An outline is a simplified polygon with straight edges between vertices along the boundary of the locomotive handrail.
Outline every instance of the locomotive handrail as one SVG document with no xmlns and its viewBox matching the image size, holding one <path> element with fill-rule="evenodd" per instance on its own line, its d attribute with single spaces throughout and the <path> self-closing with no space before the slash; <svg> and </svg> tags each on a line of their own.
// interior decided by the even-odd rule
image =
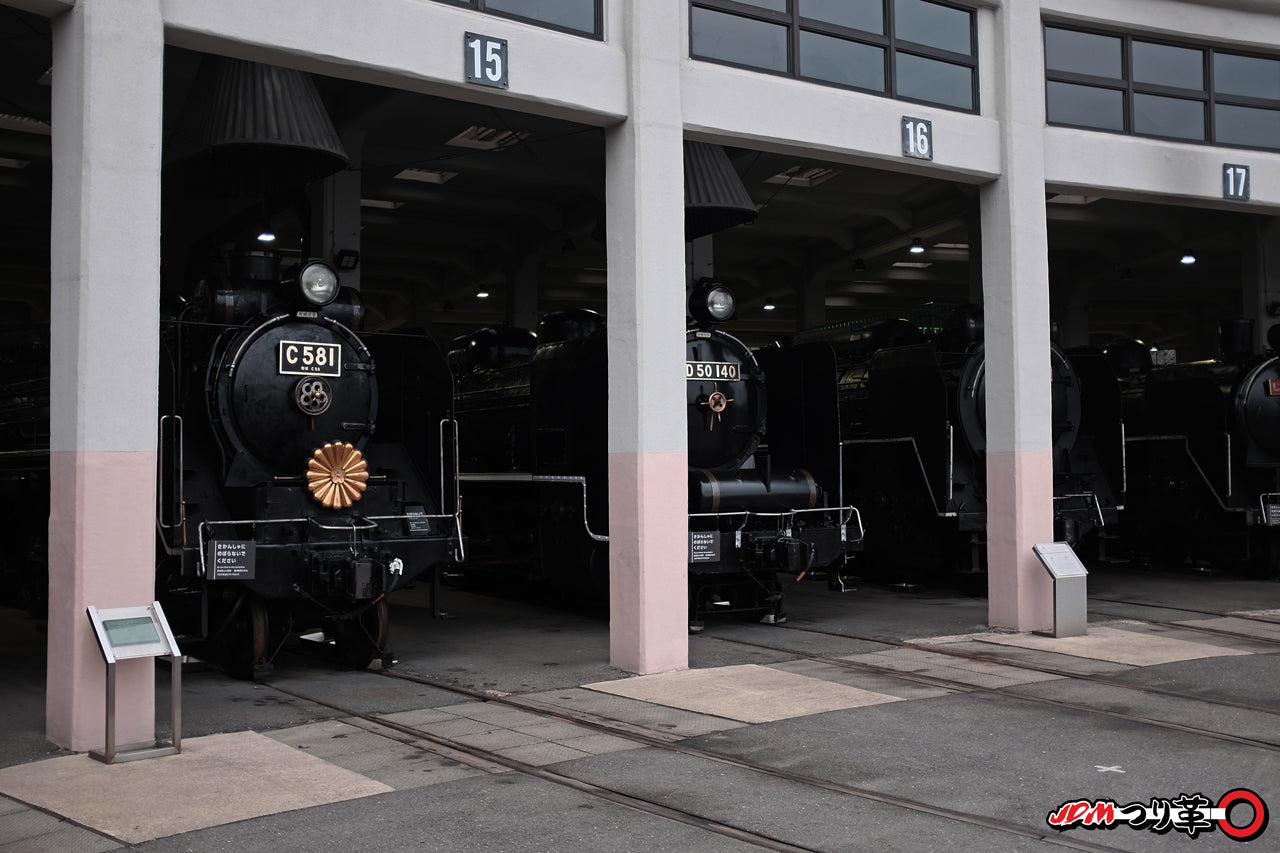
<svg viewBox="0 0 1280 853">
<path fill-rule="evenodd" d="M 752 518 L 785 518 L 789 521 L 797 515 L 804 513 L 829 513 L 836 512 L 841 514 L 839 524 L 843 526 L 856 516 L 858 529 L 858 536 L 854 541 L 861 541 L 865 535 L 865 529 L 862 523 L 860 512 L 855 506 L 848 506 L 804 508 L 795 509 L 779 512 L 760 512 L 747 510 L 707 513 L 689 513 L 688 518 L 727 518 L 742 517 L 742 523 L 735 532 L 744 530 L 748 521 Z"/>
<path fill-rule="evenodd" d="M 249 344 L 257 339 L 264 330 L 283 321 L 292 318 L 293 314 L 285 313 L 271 317 L 264 321 L 249 334 L 243 340 L 229 363 L 225 367 L 228 377 L 234 373 L 243 353 Z"/>
<path fill-rule="evenodd" d="M 583 508 L 583 527 L 588 536 L 594 541 L 609 542 L 608 534 L 599 534 L 592 531 L 587 516 L 587 478 L 579 475 L 540 475 L 529 472 L 509 472 L 487 473 L 475 472 L 471 473 L 459 473 L 458 481 L 484 483 L 519 482 L 578 484 L 582 486 Z"/>
<path fill-rule="evenodd" d="M 323 524 L 313 517 L 308 517 L 307 521 L 322 530 L 341 531 L 350 530 L 352 531 L 376 529 L 379 525 L 369 517 L 352 515 L 352 522 L 348 525 L 331 525 Z M 357 525 L 356 519 L 362 519 L 367 522 L 373 523 Z M 385 519 L 389 519 L 392 517 L 378 517 Z"/>
<path fill-rule="evenodd" d="M 176 470 L 180 472 L 184 470 L 184 454 L 182 437 L 183 423 L 182 415 L 163 415 L 160 419 L 160 436 L 163 443 L 165 421 L 171 420 L 175 422 L 177 434 L 177 438 L 175 443 L 177 458 Z M 167 530 L 179 527 L 182 523 L 176 519 L 173 523 L 166 523 L 164 519 L 165 497 L 164 493 L 165 477 L 161 476 L 157 496 L 157 524 L 163 529 Z M 182 507 L 182 480 L 180 475 L 178 478 L 176 507 Z"/>
<path fill-rule="evenodd" d="M 456 516 L 447 514 L 403 514 L 397 515 L 358 517 L 375 523 L 359 526 L 325 526 L 316 521 L 314 517 L 279 518 L 265 519 L 230 519 L 201 521 L 198 528 L 199 546 L 199 577 L 207 577 L 207 569 L 205 555 L 206 527 L 246 525 L 254 526 L 278 524 L 294 524 L 311 523 L 324 530 L 348 530 L 353 531 L 379 528 L 379 521 L 394 521 L 416 519 L 453 519 L 457 522 Z M 457 533 L 461 537 L 460 525 Z"/>
<path fill-rule="evenodd" d="M 1263 493 L 1259 495 L 1259 501 L 1260 521 L 1265 526 L 1273 526 L 1268 520 L 1270 515 L 1267 510 L 1267 498 L 1274 498 L 1273 504 L 1280 503 L 1280 493 Z"/>
<path fill-rule="evenodd" d="M 459 432 L 456 418 L 441 418 L 438 427 L 440 446 L 440 507 L 445 508 L 445 468 L 444 464 L 445 452 L 445 425 L 450 423 L 453 427 L 449 431 L 452 437 L 453 465 L 454 480 L 455 484 L 453 500 L 454 513 L 452 515 L 454 522 L 458 546 L 456 554 L 457 562 L 464 562 L 466 558 L 464 538 L 461 523 L 461 497 L 458 485 L 461 476 L 460 467 Z"/>
<path fill-rule="evenodd" d="M 1137 436 L 1125 440 L 1130 442 L 1149 441 L 1182 441 L 1184 451 L 1187 457 L 1216 501 L 1220 509 L 1225 512 L 1251 512 L 1251 507 L 1231 507 L 1226 504 L 1211 480 L 1207 475 L 1190 449 L 1190 443 L 1187 435 L 1175 434 L 1161 435 Z"/>
<path fill-rule="evenodd" d="M 1083 498 L 1092 502 L 1097 516 L 1099 527 L 1105 527 L 1106 523 L 1096 493 L 1092 492 L 1083 492 L 1081 493 L 1070 493 L 1052 496 L 1055 502 L 1062 500 Z"/>
<path fill-rule="evenodd" d="M 926 491 L 929 496 L 936 515 L 940 517 L 955 517 L 957 513 L 940 508 L 932 487 L 915 439 L 912 435 L 903 437 L 876 439 L 848 439 L 841 441 L 842 445 L 869 444 L 888 444 L 909 443 L 915 455 Z M 948 458 L 948 492 L 953 478 L 951 467 L 951 455 L 949 451 Z M 951 437 L 951 428 L 948 424 L 948 436 Z M 948 501 L 952 498 L 949 493 Z"/>
</svg>

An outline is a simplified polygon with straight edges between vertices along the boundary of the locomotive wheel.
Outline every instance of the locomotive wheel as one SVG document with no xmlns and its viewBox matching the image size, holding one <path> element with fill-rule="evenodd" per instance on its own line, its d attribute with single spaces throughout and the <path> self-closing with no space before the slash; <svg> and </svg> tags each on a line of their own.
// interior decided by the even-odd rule
<svg viewBox="0 0 1280 853">
<path fill-rule="evenodd" d="M 264 603 L 250 598 L 229 626 L 222 642 L 222 657 L 224 672 L 233 678 L 244 680 L 253 680 L 265 666 L 268 630 L 268 614 Z"/>
<path fill-rule="evenodd" d="M 355 669 L 365 669 L 375 658 L 381 656 L 386 646 L 389 630 L 389 608 L 385 597 L 355 618 L 342 621 L 334 637 L 337 654 L 343 664 Z"/>
</svg>

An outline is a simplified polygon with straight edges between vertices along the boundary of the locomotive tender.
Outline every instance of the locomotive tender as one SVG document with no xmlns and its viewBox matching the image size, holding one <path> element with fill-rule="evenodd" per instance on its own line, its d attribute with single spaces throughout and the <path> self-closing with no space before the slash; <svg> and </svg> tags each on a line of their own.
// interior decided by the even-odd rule
<svg viewBox="0 0 1280 853">
<path fill-rule="evenodd" d="M 700 629 L 707 614 L 749 614 L 765 621 L 782 621 L 783 577 L 841 565 L 845 554 L 861 547 L 862 529 L 857 509 L 842 502 L 833 359 L 819 350 L 768 353 L 760 362 L 742 342 L 714 326 L 731 318 L 734 304 L 728 290 L 711 282 L 695 287 L 689 303 L 694 322 L 685 334 L 689 481 L 689 618 L 692 631 Z M 607 347 L 603 320 L 592 311 L 567 311 L 546 316 L 536 334 L 508 329 L 485 329 L 455 340 L 450 356 L 457 377 L 466 527 L 473 568 L 528 559 L 534 581 L 599 598 L 607 587 Z"/>
<path fill-rule="evenodd" d="M 797 341 L 826 342 L 835 350 L 840 366 L 839 388 L 841 432 L 845 451 L 845 494 L 862 509 L 873 535 L 868 539 L 866 566 L 885 579 L 912 582 L 952 580 L 971 592 L 985 592 L 986 492 L 985 360 L 981 308 L 926 306 L 907 319 L 899 315 L 817 328 L 797 335 Z M 1052 407 L 1055 538 L 1072 543 L 1117 520 L 1123 476 L 1123 427 L 1119 393 L 1101 352 L 1067 353 L 1052 343 L 1049 354 Z"/>
<path fill-rule="evenodd" d="M 1280 355 L 1280 324 L 1270 328 L 1266 337 L 1270 350 L 1259 356 L 1254 349 L 1252 320 L 1232 320 L 1220 324 L 1221 355 L 1216 359 L 1152 367 L 1149 347 L 1133 342 L 1119 342 L 1106 350 L 1126 391 L 1127 423 L 1131 424 L 1126 444 L 1129 474 L 1129 498 L 1122 533 L 1130 552 L 1174 566 L 1189 564 L 1239 568 L 1256 575 L 1274 577 L 1280 570 Z"/>
<path fill-rule="evenodd" d="M 157 592 L 183 647 L 209 645 L 231 674 L 245 678 L 269 670 L 273 641 L 293 632 L 321 626 L 347 664 L 362 667 L 386 651 L 389 616 L 387 596 L 423 573 L 464 557 L 458 512 L 451 376 L 438 346 L 424 333 L 359 334 L 364 312 L 357 292 L 339 287 L 338 273 L 323 260 L 304 263 L 293 280 L 280 281 L 276 256 L 255 251 L 237 255 L 227 284 L 199 294 L 174 316 L 162 320 Z"/>
</svg>

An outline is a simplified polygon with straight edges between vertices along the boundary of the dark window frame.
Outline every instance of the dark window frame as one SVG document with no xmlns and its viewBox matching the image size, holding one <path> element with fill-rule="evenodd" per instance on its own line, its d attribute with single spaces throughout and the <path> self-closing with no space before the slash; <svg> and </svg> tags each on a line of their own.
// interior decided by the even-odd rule
<svg viewBox="0 0 1280 853">
<path fill-rule="evenodd" d="M 894 33 L 894 0 L 882 0 L 884 34 L 855 29 L 811 18 L 801 17 L 798 0 L 788 0 L 786 12 L 778 12 L 729 0 L 691 0 L 689 7 L 690 40 L 689 55 L 691 59 L 801 80 L 819 85 L 859 92 L 961 113 L 981 114 L 980 83 L 976 8 L 948 0 L 925 0 L 931 4 L 954 9 L 968 14 L 971 53 L 967 55 L 897 38 Z M 695 53 L 692 42 L 693 12 L 695 7 L 787 27 L 787 67 L 785 71 L 777 71 L 759 66 L 734 62 Z M 856 86 L 804 75 L 797 68 L 800 51 L 800 35 L 802 31 L 837 38 L 878 48 L 883 51 L 885 88 L 881 90 Z M 939 102 L 897 94 L 898 83 L 895 58 L 901 53 L 970 69 L 972 108 L 967 109 Z"/>
<path fill-rule="evenodd" d="M 1214 92 L 1214 56 L 1220 54 L 1280 62 L 1280 55 L 1230 49 L 1210 44 L 1151 36 L 1144 34 L 1093 28 L 1047 20 L 1042 27 L 1042 46 L 1046 50 L 1044 70 L 1046 93 L 1050 82 L 1074 84 L 1122 92 L 1123 130 L 1055 121 L 1046 114 L 1047 125 L 1192 144 L 1245 150 L 1280 151 L 1280 139 L 1274 146 L 1256 146 L 1217 141 L 1215 106 L 1249 107 L 1280 112 L 1280 98 L 1271 99 Z M 1121 79 L 1099 77 L 1049 69 L 1045 31 L 1051 29 L 1121 39 Z M 1132 61 L 1134 42 L 1138 42 L 1197 50 L 1201 53 L 1204 88 L 1199 90 L 1149 83 L 1135 83 Z M 1134 94 L 1154 95 L 1198 102 L 1204 106 L 1204 137 L 1197 139 L 1137 132 L 1134 128 Z"/>
<path fill-rule="evenodd" d="M 550 30 L 599 41 L 603 40 L 603 0 L 593 0 L 594 31 L 592 32 L 553 24 L 536 18 L 520 15 L 503 10 L 491 10 L 487 8 L 486 0 L 434 0 L 443 4 L 470 9 L 493 16 L 526 23 Z"/>
</svg>

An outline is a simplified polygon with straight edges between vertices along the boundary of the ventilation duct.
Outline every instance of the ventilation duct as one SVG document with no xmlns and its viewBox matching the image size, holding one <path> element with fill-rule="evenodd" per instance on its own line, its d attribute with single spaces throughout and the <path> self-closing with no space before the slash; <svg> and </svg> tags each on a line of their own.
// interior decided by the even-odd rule
<svg viewBox="0 0 1280 853">
<path fill-rule="evenodd" d="M 283 192 L 291 192 L 345 168 L 349 161 L 310 75 L 296 70 L 223 57 L 206 56 L 201 63 L 188 98 L 173 158 L 186 176 L 188 189 L 208 195 L 237 198 L 261 198 Z"/>
<path fill-rule="evenodd" d="M 684 146 L 684 168 L 686 241 L 755 220 L 758 211 L 722 146 L 706 143 L 685 141 Z"/>
</svg>

